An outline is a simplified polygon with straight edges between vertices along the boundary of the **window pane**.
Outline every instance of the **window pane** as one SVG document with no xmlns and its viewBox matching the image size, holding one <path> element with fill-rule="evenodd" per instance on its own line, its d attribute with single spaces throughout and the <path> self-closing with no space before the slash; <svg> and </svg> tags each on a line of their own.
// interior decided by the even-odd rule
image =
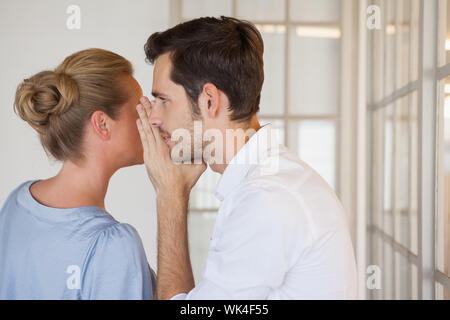
<svg viewBox="0 0 450 320">
<path fill-rule="evenodd" d="M 375 232 L 376 233 L 371 233 L 372 235 L 372 260 L 371 264 L 372 264 L 380 268 L 381 272 L 380 277 L 381 277 L 380 281 L 382 281 L 384 277 L 383 272 L 383 242 L 379 234 Z M 383 284 L 382 282 L 380 283 L 380 287 L 379 289 L 373 288 L 374 289 L 369 289 L 371 299 L 380 300 L 383 298 L 382 295 Z"/>
<path fill-rule="evenodd" d="M 340 17 L 340 0 L 313 0 L 315 1 L 307 0 L 290 0 L 290 20 L 297 22 L 335 22 L 339 21 Z"/>
<path fill-rule="evenodd" d="M 442 128 L 440 131 L 438 145 L 438 197 L 436 229 L 436 260 L 437 268 L 448 276 L 450 276 L 450 196 L 450 131 L 450 77 L 440 81 L 438 98 L 439 120 Z"/>
<path fill-rule="evenodd" d="M 372 37 L 372 41 L 373 45 L 372 50 L 368 50 L 368 54 L 372 56 L 371 62 L 370 69 L 373 80 L 372 94 L 373 96 L 372 103 L 377 103 L 383 100 L 384 96 L 384 34 L 381 30 L 377 32 L 370 32 L 368 36 Z M 377 1 L 373 1 L 373 4 L 382 8 L 383 3 L 379 0 Z M 370 41 L 369 44 L 370 47 Z"/>
<path fill-rule="evenodd" d="M 383 191 L 383 170 L 384 160 L 383 156 L 384 154 L 383 150 L 384 146 L 384 116 L 385 110 L 382 108 L 374 111 L 373 115 L 372 138 L 373 136 L 372 161 L 372 169 L 371 176 L 373 195 L 372 205 L 373 215 L 373 224 L 382 230 L 383 228 L 383 214 L 384 210 L 383 199 L 384 198 Z"/>
<path fill-rule="evenodd" d="M 410 59 L 410 81 L 418 80 L 419 56 L 419 31 L 420 33 L 419 27 L 420 15 L 419 17 L 420 0 L 410 0 L 411 12 L 411 39 L 410 48 L 411 52 Z"/>
<path fill-rule="evenodd" d="M 398 89 L 408 84 L 409 78 L 409 61 L 410 31 L 410 11 L 411 13 L 410 2 L 412 0 L 398 0 L 398 5 L 397 8 L 401 9 L 397 11 L 397 18 L 399 30 L 399 51 L 397 54 L 397 60 L 400 64 L 399 68 L 396 68 L 399 72 L 397 84 L 396 85 Z"/>
<path fill-rule="evenodd" d="M 450 289 L 438 282 L 436 282 L 435 285 L 435 299 L 438 300 L 450 300 Z"/>
<path fill-rule="evenodd" d="M 394 137 L 392 115 L 392 105 L 386 106 L 385 119 L 385 123 L 384 127 L 385 131 L 384 156 L 384 207 L 383 228 L 386 233 L 393 236 L 393 226 L 392 203 L 392 181 L 393 159 L 393 139 Z"/>
<path fill-rule="evenodd" d="M 198 284 L 202 279 L 202 275 L 204 271 L 208 254 L 210 240 L 212 235 L 216 216 L 215 212 L 204 212 L 200 213 L 190 213 L 188 216 L 188 230 L 195 230 L 195 232 L 188 232 L 189 240 L 189 247 L 191 262 L 195 283 Z"/>
<path fill-rule="evenodd" d="M 396 123 L 395 127 L 396 135 L 395 152 L 396 160 L 394 174 L 395 172 L 395 200 L 394 204 L 395 222 L 395 240 L 408 248 L 409 246 L 409 230 L 410 232 L 408 211 L 409 205 L 409 172 L 409 121 L 408 117 L 409 107 L 409 96 L 404 97 L 399 99 L 396 104 Z"/>
<path fill-rule="evenodd" d="M 285 19 L 285 1 L 261 0 L 237 0 L 237 14 L 239 18 L 256 21 L 280 21 Z"/>
<path fill-rule="evenodd" d="M 283 25 L 256 25 L 262 35 L 264 43 L 264 69 L 265 77 L 261 97 L 260 109 L 262 114 L 273 115 L 280 115 L 284 113 L 284 93 L 285 71 L 285 39 L 286 27 Z"/>
<path fill-rule="evenodd" d="M 392 300 L 394 297 L 394 277 L 393 262 L 394 253 L 392 247 L 389 243 L 384 242 L 384 248 L 383 257 L 384 255 L 382 272 L 383 284 L 382 290 L 383 292 L 383 300 Z"/>
<path fill-rule="evenodd" d="M 408 259 L 404 256 L 397 252 L 395 254 L 395 268 L 396 266 L 395 275 L 396 282 L 395 299 L 400 300 L 410 299 L 411 293 L 411 288 L 410 290 L 411 283 L 410 278 L 411 280 L 410 273 L 410 265 Z"/>
<path fill-rule="evenodd" d="M 395 71 L 395 48 L 395 41 L 397 29 L 396 31 L 395 26 L 395 11 L 396 1 L 385 1 L 385 6 L 387 19 L 386 23 L 385 32 L 385 59 L 385 83 L 385 96 L 389 95 L 394 91 Z"/>
<path fill-rule="evenodd" d="M 298 156 L 315 170 L 329 183 L 331 187 L 335 189 L 336 171 L 336 124 L 332 121 L 305 120 L 296 122 L 289 125 L 289 139 L 290 149 L 298 154 Z"/>
<path fill-rule="evenodd" d="M 440 0 L 439 3 L 439 19 L 440 23 L 438 24 L 439 32 L 439 39 L 438 44 L 439 42 L 438 61 L 440 66 L 450 63 L 450 0 Z"/>
<path fill-rule="evenodd" d="M 396 2 L 398 1 L 384 0 L 383 0 L 384 4 L 386 21 L 387 25 L 391 25 L 395 24 L 396 6 Z"/>
<path fill-rule="evenodd" d="M 435 299 L 437 300 L 441 300 L 445 299 L 443 298 L 444 292 L 443 294 L 444 289 L 442 285 L 438 282 L 435 282 Z"/>
<path fill-rule="evenodd" d="M 409 117 L 410 147 L 410 191 L 409 197 L 410 199 L 409 204 L 410 238 L 410 249 L 414 254 L 418 254 L 418 171 L 418 161 L 419 157 L 418 150 L 419 137 L 418 126 L 418 97 L 416 91 L 411 94 Z"/>
<path fill-rule="evenodd" d="M 339 29 L 311 27 L 297 27 L 290 30 L 290 73 L 289 77 L 290 81 L 290 112 L 294 114 L 309 115 L 319 115 L 330 114 L 334 115 L 338 113 L 339 97 L 339 90 L 340 40 L 339 42 L 340 33 Z"/>
<path fill-rule="evenodd" d="M 220 177 L 220 174 L 213 172 L 209 167 L 200 178 L 191 193 L 190 202 L 190 209 L 207 209 L 216 208 L 220 205 L 220 201 L 216 198 L 214 194 L 216 186 Z"/>
<path fill-rule="evenodd" d="M 223 15 L 228 16 L 232 16 L 232 0 L 182 0 L 182 15 L 184 19 L 192 19 L 204 16 L 219 16 Z"/>
<path fill-rule="evenodd" d="M 411 265 L 411 299 L 414 300 L 418 300 L 418 269 L 416 265 L 412 264 Z"/>
</svg>

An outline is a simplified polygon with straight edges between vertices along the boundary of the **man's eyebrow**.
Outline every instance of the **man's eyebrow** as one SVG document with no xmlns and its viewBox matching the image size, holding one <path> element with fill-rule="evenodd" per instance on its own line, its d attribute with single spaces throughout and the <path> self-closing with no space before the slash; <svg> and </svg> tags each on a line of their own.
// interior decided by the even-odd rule
<svg viewBox="0 0 450 320">
<path fill-rule="evenodd" d="M 165 94 L 154 90 L 153 92 L 152 90 L 152 94 L 155 98 L 160 97 L 167 97 L 167 95 L 165 95 Z"/>
</svg>

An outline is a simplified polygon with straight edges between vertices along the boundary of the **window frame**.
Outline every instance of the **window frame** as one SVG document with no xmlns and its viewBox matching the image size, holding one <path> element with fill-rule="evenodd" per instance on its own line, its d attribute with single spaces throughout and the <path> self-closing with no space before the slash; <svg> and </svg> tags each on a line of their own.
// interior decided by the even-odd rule
<svg viewBox="0 0 450 320">
<path fill-rule="evenodd" d="M 419 0 L 418 52 L 413 52 L 415 38 L 412 29 L 414 5 L 410 5 L 409 65 L 412 70 L 413 54 L 417 54 L 419 66 L 417 79 L 412 79 L 410 74 L 407 84 L 397 89 L 399 68 L 394 66 L 396 70 L 394 82 L 394 92 L 386 96 L 384 90 L 381 100 L 374 101 L 373 96 L 369 101 L 367 108 L 370 123 L 368 132 L 369 140 L 367 151 L 368 159 L 368 177 L 380 168 L 376 167 L 380 165 L 383 172 L 384 163 L 379 164 L 373 161 L 374 151 L 374 112 L 385 108 L 393 102 L 395 111 L 397 102 L 403 97 L 417 93 L 418 122 L 417 195 L 418 200 L 417 233 L 418 237 L 417 254 L 411 250 L 411 244 L 406 246 L 397 241 L 396 230 L 396 219 L 393 219 L 394 227 L 394 233 L 392 237 L 384 229 L 375 225 L 374 200 L 371 196 L 376 188 L 384 189 L 384 182 L 377 186 L 378 181 L 368 180 L 368 187 L 370 199 L 368 209 L 369 256 L 368 265 L 376 261 L 374 244 L 380 239 L 393 248 L 394 257 L 395 251 L 408 259 L 411 269 L 413 265 L 417 268 L 417 299 L 436 299 L 436 282 L 450 291 L 450 278 L 442 272 L 436 268 L 436 225 L 439 201 L 439 175 L 442 171 L 438 162 L 442 155 L 441 143 L 438 138 L 441 130 L 442 116 L 438 111 L 437 89 L 441 80 L 450 75 L 450 63 L 441 66 L 437 65 L 440 47 L 438 38 L 442 30 L 443 19 L 442 10 L 439 10 L 439 2 L 444 0 Z M 386 22 L 382 19 L 383 26 L 381 31 L 366 31 L 368 39 L 368 51 L 380 49 L 375 45 L 375 32 L 382 32 L 382 45 L 386 42 Z M 372 90 L 383 81 L 384 74 L 376 80 L 373 68 L 379 67 L 374 65 L 368 75 L 371 77 Z M 387 16 L 385 0 L 371 0 L 370 4 L 378 5 L 382 7 L 383 16 Z M 367 295 L 373 298 L 377 296 L 377 291 L 367 289 Z M 397 31 L 395 51 L 399 50 L 400 35 Z M 411 219 L 411 189 L 409 191 L 409 219 Z M 394 152 L 393 169 L 398 161 L 398 154 Z M 411 171 L 412 152 L 409 147 L 409 166 Z M 393 281 L 393 292 L 397 291 L 398 281 Z M 395 175 L 391 174 L 391 184 L 395 187 Z M 397 138 L 398 131 L 394 130 L 394 145 Z M 395 188 L 393 188 L 393 205 L 395 208 Z M 402 2 L 398 2 L 396 11 L 400 10 Z M 393 271 L 398 266 L 393 258 Z M 411 297 L 414 298 L 411 284 L 409 288 Z M 412 108 L 410 99 L 409 104 L 409 118 Z M 396 66 L 401 61 L 397 53 Z M 399 23 L 396 15 L 396 26 L 398 31 Z M 382 53 L 386 55 L 386 49 L 381 47 Z M 411 147 L 411 136 L 407 142 Z M 381 298 L 386 298 L 384 290 Z M 411 241 L 411 233 L 408 240 Z"/>
</svg>

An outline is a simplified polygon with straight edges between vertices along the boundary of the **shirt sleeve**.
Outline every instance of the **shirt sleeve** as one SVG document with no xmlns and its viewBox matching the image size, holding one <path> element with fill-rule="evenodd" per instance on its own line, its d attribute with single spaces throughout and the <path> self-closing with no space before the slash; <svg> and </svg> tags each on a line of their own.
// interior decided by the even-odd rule
<svg viewBox="0 0 450 320">
<path fill-rule="evenodd" d="M 293 197 L 285 193 L 268 190 L 255 189 L 249 192 L 245 192 L 240 195 L 218 230 L 218 234 L 212 239 L 203 280 L 191 291 L 185 295 L 181 294 L 176 295 L 171 299 L 277 299 L 277 287 L 281 286 L 287 271 L 302 252 L 297 245 L 298 236 L 302 231 L 292 217 L 299 209 L 298 205 Z"/>
<path fill-rule="evenodd" d="M 115 224 L 100 233 L 94 243 L 88 256 L 83 274 L 82 287 L 82 295 L 84 299 L 97 300 L 122 299 L 139 300 L 156 298 L 156 294 L 153 270 L 149 267 L 141 240 L 137 232 L 131 225 L 125 224 Z"/>
</svg>

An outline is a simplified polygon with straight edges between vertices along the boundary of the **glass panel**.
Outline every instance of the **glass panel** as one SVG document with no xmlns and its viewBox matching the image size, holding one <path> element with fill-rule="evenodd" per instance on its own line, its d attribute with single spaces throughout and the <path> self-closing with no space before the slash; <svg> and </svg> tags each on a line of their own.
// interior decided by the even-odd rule
<svg viewBox="0 0 450 320">
<path fill-rule="evenodd" d="M 260 119 L 260 122 L 261 126 L 270 123 L 272 124 L 272 128 L 273 130 L 277 130 L 276 133 L 276 138 L 280 144 L 286 145 L 285 144 L 285 125 L 283 120 L 278 120 L 266 118 L 262 118 L 264 119 Z"/>
<path fill-rule="evenodd" d="M 439 0 L 439 23 L 438 27 L 439 31 L 439 46 L 438 61 L 440 66 L 450 63 L 450 18 L 449 20 L 450 14 L 450 0 L 444 1 L 446 0 Z"/>
<path fill-rule="evenodd" d="M 448 63 L 447 52 L 447 47 L 449 44 L 450 37 L 449 34 L 449 22 L 447 21 L 448 11 L 450 8 L 448 0 L 438 0 L 438 6 L 439 10 L 438 17 L 438 51 L 437 49 L 438 56 L 437 58 L 438 62 L 438 66 L 442 66 Z"/>
<path fill-rule="evenodd" d="M 400 300 L 410 299 L 411 293 L 411 288 L 410 290 L 411 283 L 410 278 L 411 280 L 410 273 L 410 265 L 407 258 L 396 251 L 395 256 L 396 261 L 395 262 L 396 271 L 395 275 L 396 281 L 395 280 L 396 286 L 395 294 L 396 292 L 395 299 Z"/>
<path fill-rule="evenodd" d="M 435 285 L 435 292 L 436 296 L 435 299 L 438 300 L 450 300 L 450 289 L 445 287 L 445 286 L 438 282 L 436 282 Z"/>
<path fill-rule="evenodd" d="M 182 0 L 182 17 L 185 19 L 192 19 L 204 16 L 219 16 L 223 15 L 228 16 L 232 16 L 232 0 Z"/>
<path fill-rule="evenodd" d="M 290 13 L 290 18 L 292 21 L 305 23 L 314 22 L 335 22 L 339 21 L 340 17 L 340 0 L 313 0 L 315 1 L 307 0 L 290 0 L 289 9 Z"/>
<path fill-rule="evenodd" d="M 371 299 L 380 300 L 382 299 L 382 294 L 383 284 L 382 282 L 384 277 L 383 274 L 383 242 L 381 238 L 378 233 L 374 232 L 376 233 L 371 233 L 372 235 L 372 255 L 373 259 L 371 264 L 372 264 L 378 267 L 381 272 L 380 277 L 381 277 L 380 281 L 381 281 L 379 290 L 375 288 L 371 289 L 368 289 L 371 297 Z"/>
<path fill-rule="evenodd" d="M 372 71 L 373 79 L 373 103 L 377 103 L 383 100 L 384 96 L 384 33 L 380 31 L 378 32 L 372 32 L 368 33 L 373 37 L 373 47 L 372 60 L 373 62 L 371 67 Z M 378 6 L 383 7 L 383 3 L 379 1 L 374 1 L 374 5 Z"/>
<path fill-rule="evenodd" d="M 393 226 L 392 203 L 392 181 L 393 159 L 393 137 L 394 139 L 392 112 L 393 107 L 392 104 L 386 107 L 385 117 L 384 134 L 384 185 L 384 194 L 383 199 L 384 206 L 383 227 L 384 231 L 389 235 L 393 236 Z"/>
<path fill-rule="evenodd" d="M 324 28 L 299 26 L 290 30 L 290 70 L 289 74 L 290 84 L 290 104 L 289 108 L 291 113 L 305 115 L 334 115 L 338 113 L 339 98 L 340 50 L 340 30 L 336 28 Z"/>
<path fill-rule="evenodd" d="M 290 149 L 298 154 L 298 156 L 315 170 L 329 183 L 332 188 L 335 188 L 336 172 L 336 125 L 334 121 L 312 120 L 306 120 L 293 123 L 289 125 L 289 137 Z"/>
<path fill-rule="evenodd" d="M 216 212 L 204 212 L 200 213 L 190 213 L 188 216 L 188 230 L 195 230 L 195 232 L 188 232 L 189 242 L 189 247 L 191 262 L 195 283 L 198 284 L 202 277 L 206 264 L 207 257 L 208 255 L 209 245 L 213 230 L 216 217 Z"/>
<path fill-rule="evenodd" d="M 385 1 L 385 7 L 387 19 L 386 24 L 385 33 L 385 58 L 386 56 L 385 65 L 385 77 L 384 81 L 385 87 L 385 96 L 389 95 L 394 91 L 395 71 L 395 40 L 396 36 L 395 21 L 394 17 L 395 11 L 396 1 Z"/>
<path fill-rule="evenodd" d="M 395 32 L 395 28 L 394 23 L 395 25 L 396 5 L 397 1 L 385 0 L 383 0 L 384 4 L 385 15 L 386 19 L 386 24 L 387 30 L 389 33 L 389 28 L 394 27 L 394 34 Z"/>
<path fill-rule="evenodd" d="M 250 1 L 246 0 L 237 0 L 237 16 L 240 18 L 246 19 L 254 21 L 280 21 L 285 19 L 285 1 L 261 0 L 254 0 Z"/>
<path fill-rule="evenodd" d="M 409 213 L 410 235 L 410 249 L 414 254 L 418 255 L 418 171 L 418 161 L 419 157 L 418 150 L 419 137 L 418 124 L 418 97 L 416 91 L 411 94 L 409 113 L 410 150 L 410 176 Z"/>
<path fill-rule="evenodd" d="M 436 263 L 439 270 L 448 276 L 450 276 L 450 190 L 450 76 L 440 82 L 438 98 L 439 121 L 440 127 L 438 146 L 438 197 L 436 229 Z"/>
<path fill-rule="evenodd" d="M 220 176 L 219 174 L 214 172 L 208 167 L 204 174 L 200 177 L 197 183 L 193 189 L 191 193 L 190 204 L 190 209 L 211 209 L 218 208 L 221 202 L 216 198 L 214 194 L 216 186 L 219 180 Z"/>
<path fill-rule="evenodd" d="M 283 25 L 257 25 L 257 27 L 261 33 L 264 43 L 264 69 L 265 77 L 261 97 L 260 109 L 262 114 L 273 115 L 280 115 L 284 113 L 284 106 L 285 102 L 284 97 L 285 67 L 285 39 L 286 27 Z"/>
<path fill-rule="evenodd" d="M 397 68 L 399 74 L 397 78 L 398 80 L 396 86 L 400 88 L 408 84 L 409 80 L 409 61 L 410 29 L 410 15 L 411 11 L 410 4 L 410 0 L 400 0 L 398 3 L 398 8 L 402 10 L 398 10 L 397 15 L 399 30 L 399 51 L 397 54 L 397 60 L 399 63 L 399 68 Z"/>
<path fill-rule="evenodd" d="M 394 255 L 393 249 L 389 243 L 384 242 L 384 248 L 383 257 L 384 255 L 383 264 L 383 273 L 382 271 L 383 279 L 383 285 L 382 289 L 383 293 L 383 300 L 392 300 L 394 297 L 394 271 L 393 269 L 394 263 L 393 259 Z"/>
<path fill-rule="evenodd" d="M 435 282 L 435 299 L 438 300 L 444 300 L 444 287 L 439 282 Z"/>
<path fill-rule="evenodd" d="M 419 25 L 420 17 L 419 13 L 420 4 L 420 0 L 409 0 L 411 9 L 411 18 L 410 22 L 411 30 L 410 56 L 410 81 L 414 81 L 418 79 L 419 57 L 419 31 L 420 33 Z"/>
<path fill-rule="evenodd" d="M 381 108 L 373 112 L 373 128 L 372 132 L 373 138 L 372 173 L 373 199 L 372 203 L 373 207 L 373 224 L 382 230 L 383 228 L 383 211 L 384 207 L 383 202 L 383 165 L 384 161 L 383 157 L 384 139 L 384 109 Z"/>
<path fill-rule="evenodd" d="M 409 234 L 410 229 L 409 224 L 409 217 L 408 213 L 409 203 L 409 172 L 409 123 L 408 119 L 409 105 L 409 96 L 404 97 L 399 99 L 396 104 L 396 123 L 395 128 L 396 134 L 395 153 L 396 161 L 394 173 L 395 173 L 395 199 L 394 203 L 395 221 L 395 240 L 408 248 L 410 239 Z"/>
<path fill-rule="evenodd" d="M 414 300 L 418 300 L 418 269 L 416 265 L 412 264 L 410 265 L 411 269 L 411 299 Z"/>
</svg>

